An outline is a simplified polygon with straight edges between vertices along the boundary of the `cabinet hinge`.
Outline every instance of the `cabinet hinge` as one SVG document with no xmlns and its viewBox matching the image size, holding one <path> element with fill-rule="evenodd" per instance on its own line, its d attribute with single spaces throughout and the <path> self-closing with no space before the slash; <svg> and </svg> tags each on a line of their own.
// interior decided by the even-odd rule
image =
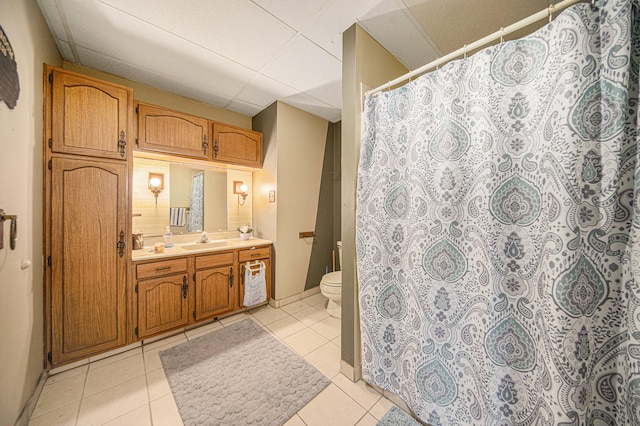
<svg viewBox="0 0 640 426">
<path fill-rule="evenodd" d="M 53 83 L 53 73 L 50 73 L 48 77 L 49 82 L 52 83 Z"/>
<path fill-rule="evenodd" d="M 138 147 L 139 145 L 138 138 L 135 138 L 135 142 Z"/>
<path fill-rule="evenodd" d="M 139 106 L 136 106 L 135 112 L 137 113 L 135 114 L 139 114 Z"/>
<path fill-rule="evenodd" d="M 196 311 L 194 310 L 192 316 L 193 314 L 194 321 L 196 318 Z"/>
<path fill-rule="evenodd" d="M 48 256 L 47 259 L 47 265 L 50 267 L 52 264 L 52 260 L 51 256 Z"/>
<path fill-rule="evenodd" d="M 193 273 L 193 280 L 195 284 L 196 282 L 196 273 Z"/>
<path fill-rule="evenodd" d="M 138 293 L 138 284 L 136 284 L 135 287 L 135 292 Z"/>
<path fill-rule="evenodd" d="M 135 330 L 135 334 L 138 338 L 139 334 L 138 327 L 136 325 L 134 332 Z"/>
<path fill-rule="evenodd" d="M 47 354 L 47 358 L 50 363 L 52 362 L 52 353 L 50 350 Z"/>
<path fill-rule="evenodd" d="M 205 135 L 203 135 L 203 139 L 202 143 L 203 153 L 206 157 L 207 154 L 208 146 L 207 136 Z"/>
<path fill-rule="evenodd" d="M 230 267 L 230 277 L 229 275 L 230 288 L 234 287 L 233 286 L 234 278 L 233 271 L 233 267 Z"/>
<path fill-rule="evenodd" d="M 49 160 L 48 163 L 48 169 L 51 170 L 52 170 L 52 160 Z"/>
<path fill-rule="evenodd" d="M 52 148 L 52 140 L 50 137 L 48 140 L 48 147 L 51 148 Z"/>
</svg>

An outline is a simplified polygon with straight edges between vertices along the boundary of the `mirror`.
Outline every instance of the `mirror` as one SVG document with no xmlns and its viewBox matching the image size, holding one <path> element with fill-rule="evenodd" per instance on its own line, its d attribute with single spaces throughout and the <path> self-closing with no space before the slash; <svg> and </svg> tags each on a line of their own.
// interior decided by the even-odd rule
<svg viewBox="0 0 640 426">
<path fill-rule="evenodd" d="M 205 231 L 209 232 L 235 230 L 242 225 L 252 223 L 252 172 L 220 168 L 200 163 L 192 164 L 182 160 L 168 161 L 138 157 L 134 157 L 133 186 L 132 202 L 133 206 L 133 231 L 139 230 L 146 236 L 159 236 L 163 234 L 166 226 L 170 224 L 173 234 L 179 234 Z M 244 201 L 234 193 L 234 185 L 242 181 L 248 188 L 248 195 Z M 160 191 L 151 189 L 149 182 L 150 177 L 161 178 L 163 183 Z"/>
</svg>

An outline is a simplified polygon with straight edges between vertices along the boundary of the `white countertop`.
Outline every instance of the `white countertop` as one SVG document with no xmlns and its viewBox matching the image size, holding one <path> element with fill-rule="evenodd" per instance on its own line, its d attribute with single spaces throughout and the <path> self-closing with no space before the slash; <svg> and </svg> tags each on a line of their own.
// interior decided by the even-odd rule
<svg viewBox="0 0 640 426">
<path fill-rule="evenodd" d="M 272 244 L 272 241 L 258 238 L 251 238 L 248 240 L 243 240 L 239 238 L 233 238 L 235 239 L 213 240 L 208 244 L 189 243 L 181 244 L 175 244 L 175 246 L 170 248 L 164 248 L 164 252 L 160 253 L 155 253 L 153 246 L 146 246 L 142 249 L 132 251 L 132 260 L 135 261 L 158 259 L 189 255 L 230 250 L 242 248 L 250 248 L 256 246 L 260 246 Z M 190 248 L 183 248 L 187 246 Z"/>
</svg>

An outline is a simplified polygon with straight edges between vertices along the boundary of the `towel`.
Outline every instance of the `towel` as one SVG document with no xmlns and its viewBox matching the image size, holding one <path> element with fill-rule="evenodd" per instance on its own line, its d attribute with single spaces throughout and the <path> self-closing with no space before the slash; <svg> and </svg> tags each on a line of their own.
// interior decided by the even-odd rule
<svg viewBox="0 0 640 426">
<path fill-rule="evenodd" d="M 185 226 L 186 222 L 186 207 L 170 207 L 170 226 Z"/>
<path fill-rule="evenodd" d="M 244 306 L 249 307 L 266 301 L 266 266 L 264 262 L 260 262 L 253 265 L 247 264 L 244 273 L 244 298 L 243 302 Z"/>
</svg>

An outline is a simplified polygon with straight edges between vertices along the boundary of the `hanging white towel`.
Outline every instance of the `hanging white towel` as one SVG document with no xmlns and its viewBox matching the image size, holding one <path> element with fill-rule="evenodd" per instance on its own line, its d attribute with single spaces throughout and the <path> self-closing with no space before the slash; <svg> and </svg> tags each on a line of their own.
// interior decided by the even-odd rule
<svg viewBox="0 0 640 426">
<path fill-rule="evenodd" d="M 264 262 L 260 262 L 252 265 L 247 262 L 244 273 L 244 306 L 250 307 L 263 302 L 266 301 L 266 266 Z"/>
<path fill-rule="evenodd" d="M 186 222 L 186 207 L 170 207 L 170 226 L 185 226 Z"/>
</svg>

